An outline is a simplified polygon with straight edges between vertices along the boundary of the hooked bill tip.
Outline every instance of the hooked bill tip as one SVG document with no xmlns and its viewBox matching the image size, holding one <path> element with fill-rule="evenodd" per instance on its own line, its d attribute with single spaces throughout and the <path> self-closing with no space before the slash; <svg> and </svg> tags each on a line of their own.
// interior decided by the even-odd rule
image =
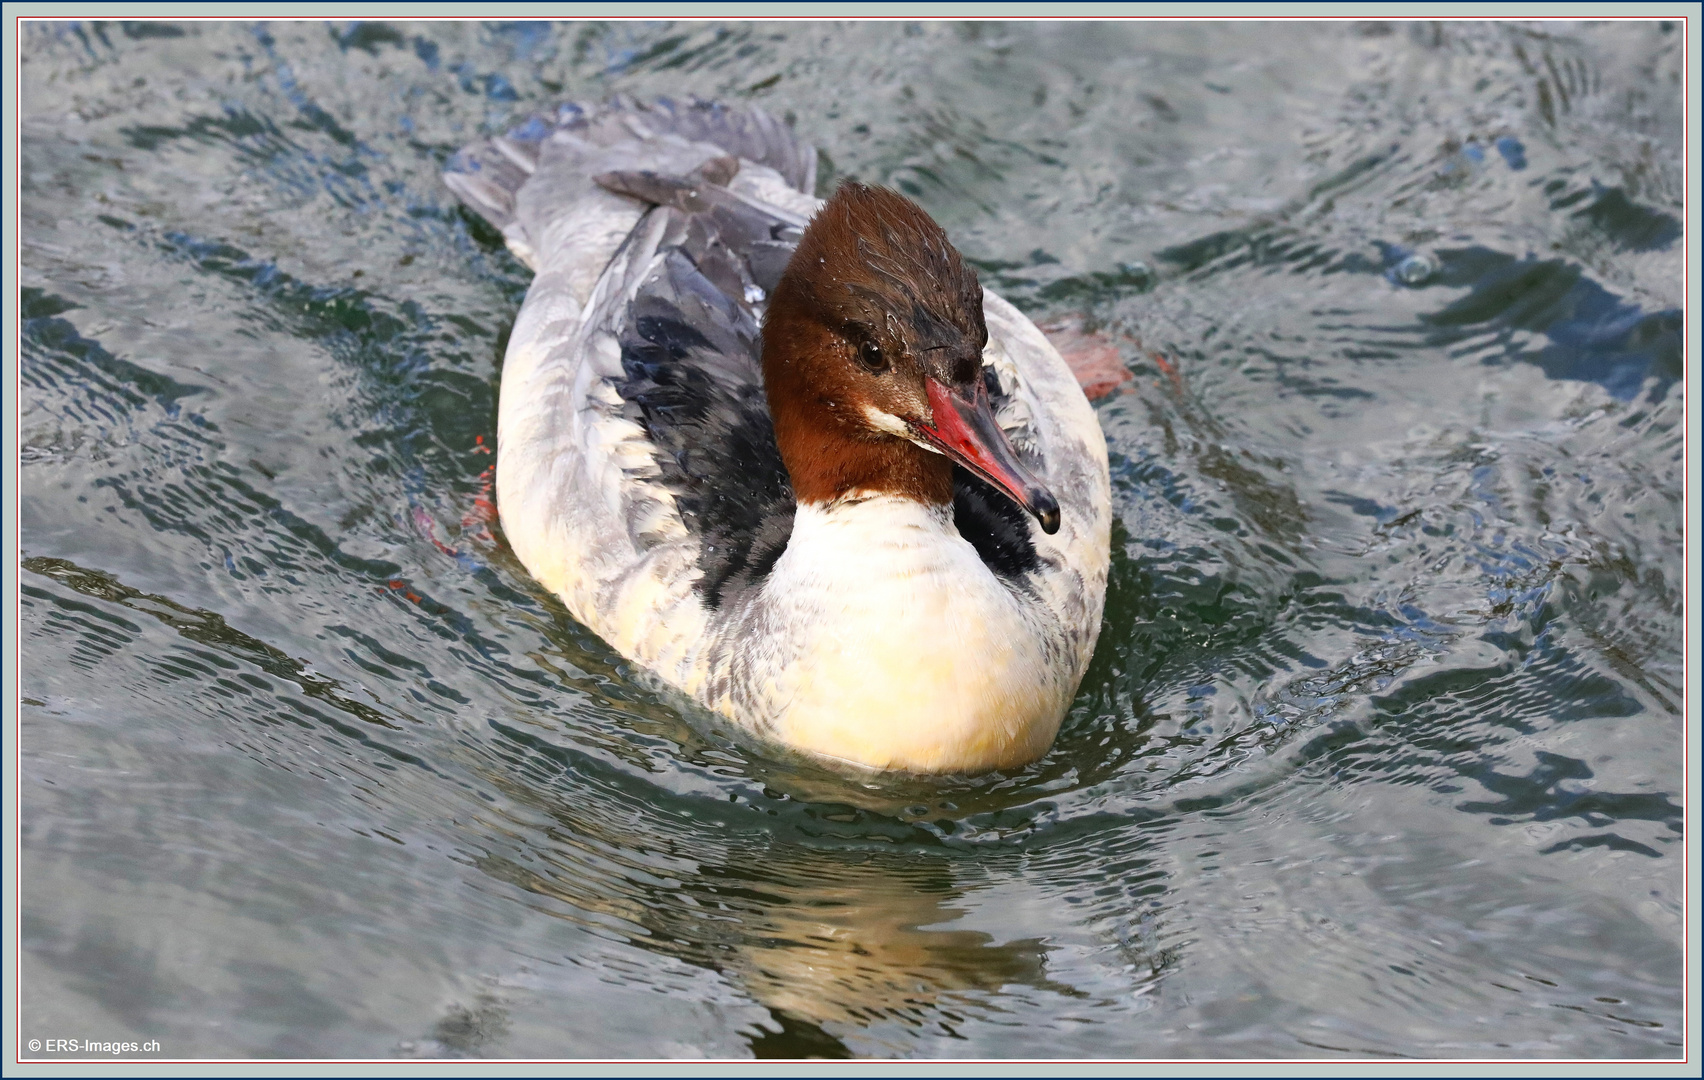
<svg viewBox="0 0 1704 1080">
<path fill-rule="evenodd" d="M 1049 492 L 1043 491 L 1031 495 L 1029 508 L 1046 534 L 1051 535 L 1057 533 L 1060 523 L 1060 509 L 1056 499 Z"/>
</svg>

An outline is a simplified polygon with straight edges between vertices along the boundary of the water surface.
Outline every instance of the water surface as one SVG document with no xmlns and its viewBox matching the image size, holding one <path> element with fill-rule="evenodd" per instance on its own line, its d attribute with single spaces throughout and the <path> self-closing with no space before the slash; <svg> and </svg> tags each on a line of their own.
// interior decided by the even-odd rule
<svg viewBox="0 0 1704 1080">
<path fill-rule="evenodd" d="M 28 24 L 22 62 L 23 1036 L 160 1039 L 168 1056 L 1675 1057 L 1681 1026 L 1681 29 L 1671 24 Z M 754 752 L 699 724 L 535 585 L 484 522 L 500 355 L 530 275 L 438 182 L 456 147 L 560 99 L 708 95 L 763 105 L 822 149 L 824 189 L 845 175 L 902 188 L 935 214 L 991 285 L 1040 321 L 1066 320 L 1116 347 L 1134 379 L 1097 407 L 1111 450 L 1116 523 L 1105 632 L 1053 753 L 1014 775 L 872 788 Z"/>
</svg>

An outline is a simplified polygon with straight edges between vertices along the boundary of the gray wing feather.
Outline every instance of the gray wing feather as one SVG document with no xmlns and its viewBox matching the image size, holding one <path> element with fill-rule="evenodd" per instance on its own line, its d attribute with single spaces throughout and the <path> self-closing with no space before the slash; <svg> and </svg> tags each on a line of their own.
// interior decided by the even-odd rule
<svg viewBox="0 0 1704 1080">
<path fill-rule="evenodd" d="M 760 386 L 753 339 L 763 293 L 746 290 L 773 269 L 772 251 L 752 262 L 738 256 L 743 243 L 774 244 L 804 223 L 796 210 L 810 198 L 787 184 L 810 183 L 814 152 L 798 145 L 786 128 L 760 112 L 694 103 L 647 106 L 616 100 L 601 106 L 565 106 L 459 151 L 446 168 L 445 183 L 494 226 L 537 274 L 511 334 L 499 404 L 497 494 L 505 533 L 520 560 L 584 622 L 622 652 L 690 690 L 693 655 L 703 638 L 708 612 L 692 586 L 700 577 L 701 536 L 685 524 L 664 456 L 624 392 L 632 381 L 623 365 L 623 336 L 633 322 L 636 299 L 650 286 L 661 288 L 713 345 L 698 355 L 705 376 L 732 387 Z M 661 193 L 598 183 L 607 174 L 651 174 L 666 186 L 696 185 L 703 202 L 689 211 L 657 196 Z M 681 269 L 683 251 L 699 264 Z"/>
<path fill-rule="evenodd" d="M 592 265 L 591 274 L 599 272 L 621 240 L 609 241 L 609 229 L 587 230 L 583 218 L 626 219 L 621 236 L 637 222 L 636 207 L 605 197 L 592 178 L 599 173 L 645 170 L 687 177 L 714 159 L 731 155 L 774 175 L 794 192 L 809 197 L 815 185 L 816 152 L 773 117 L 757 108 L 734 108 L 693 98 L 683 104 L 664 99 L 649 105 L 618 97 L 600 105 L 564 103 L 551 112 L 534 114 L 505 133 L 468 144 L 446 163 L 443 180 L 461 200 L 501 231 L 517 256 L 537 271 L 539 254 L 549 246 L 556 257 Z M 582 304 L 590 283 L 579 281 Z"/>
</svg>

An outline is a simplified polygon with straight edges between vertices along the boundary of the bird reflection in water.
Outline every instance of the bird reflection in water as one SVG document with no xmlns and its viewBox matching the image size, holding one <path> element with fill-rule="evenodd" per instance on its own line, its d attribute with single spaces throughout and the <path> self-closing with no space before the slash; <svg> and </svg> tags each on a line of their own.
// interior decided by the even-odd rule
<svg viewBox="0 0 1704 1080">
<path fill-rule="evenodd" d="M 676 829 L 666 851 L 635 849 L 634 835 L 669 836 L 663 829 L 634 831 L 636 804 L 596 805 L 616 794 L 608 790 L 567 792 L 526 783 L 517 776 L 490 776 L 506 795 L 550 819 L 541 830 L 535 818 L 518 859 L 493 850 L 476 861 L 484 873 L 562 903 L 550 909 L 605 936 L 616 928 L 630 944 L 716 971 L 770 1011 L 776 1031 L 752 1033 L 751 1048 L 761 1057 L 851 1056 L 831 1031 L 894 1025 L 952 1036 L 968 1010 L 982 1013 L 975 998 L 1018 984 L 1075 998 L 1084 994 L 1047 976 L 1044 944 L 1034 939 L 1000 943 L 983 930 L 953 927 L 973 911 L 966 874 L 977 865 L 880 838 L 855 846 L 836 836 L 833 851 L 778 841 L 763 849 L 737 850 L 710 820 L 685 851 Z M 515 849 L 514 821 L 492 831 L 493 849 Z"/>
</svg>

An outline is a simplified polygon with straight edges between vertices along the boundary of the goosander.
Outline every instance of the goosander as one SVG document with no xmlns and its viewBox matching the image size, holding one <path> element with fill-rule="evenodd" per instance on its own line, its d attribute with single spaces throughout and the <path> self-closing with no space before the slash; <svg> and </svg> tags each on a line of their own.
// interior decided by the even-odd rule
<svg viewBox="0 0 1704 1080">
<path fill-rule="evenodd" d="M 891 190 L 845 181 L 825 203 L 814 198 L 816 152 L 765 112 L 702 102 L 612 100 L 599 106 L 567 104 L 458 152 L 445 167 L 445 183 L 536 273 L 511 333 L 501 375 L 495 489 L 501 525 L 513 551 L 533 577 L 616 650 L 756 737 L 858 767 L 919 773 L 971 773 L 1022 766 L 1046 754 L 1084 673 L 1099 632 L 1110 556 L 1108 455 L 1097 419 L 1064 361 L 1030 320 L 982 286 L 941 229 L 918 205 Z"/>
</svg>

